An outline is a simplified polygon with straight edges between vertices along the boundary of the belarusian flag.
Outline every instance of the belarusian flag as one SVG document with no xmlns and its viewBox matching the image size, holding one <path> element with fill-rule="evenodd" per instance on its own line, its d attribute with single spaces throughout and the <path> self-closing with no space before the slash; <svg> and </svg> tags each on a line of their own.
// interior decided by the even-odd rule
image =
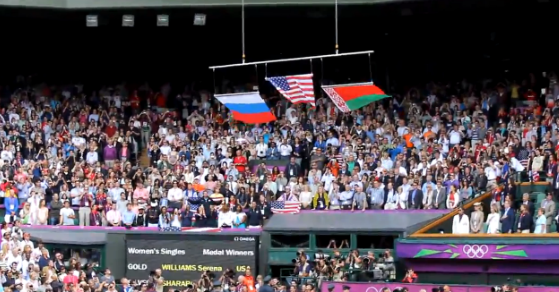
<svg viewBox="0 0 559 292">
<path fill-rule="evenodd" d="M 352 84 L 328 86 L 322 86 L 323 89 L 338 108 L 341 111 L 345 113 L 361 108 L 371 103 L 391 96 L 385 94 L 380 88 L 370 83 L 360 83 L 358 84 Z"/>
</svg>

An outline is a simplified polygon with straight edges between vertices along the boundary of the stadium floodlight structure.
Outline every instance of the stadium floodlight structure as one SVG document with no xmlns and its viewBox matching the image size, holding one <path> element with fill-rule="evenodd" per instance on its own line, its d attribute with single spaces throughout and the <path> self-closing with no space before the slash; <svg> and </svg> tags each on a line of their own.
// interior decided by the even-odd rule
<svg viewBox="0 0 559 292">
<path fill-rule="evenodd" d="M 96 15 L 87 15 L 86 18 L 86 26 L 89 27 L 98 27 L 98 16 Z"/>
<path fill-rule="evenodd" d="M 194 17 L 194 25 L 197 26 L 204 26 L 206 23 L 206 15 L 204 14 L 195 14 Z"/>
<path fill-rule="evenodd" d="M 165 27 L 169 26 L 169 16 L 167 15 L 163 15 L 163 14 L 161 15 L 157 15 L 157 26 L 161 27 Z"/>
<path fill-rule="evenodd" d="M 122 26 L 125 27 L 133 27 L 134 25 L 134 15 L 123 15 L 122 20 Z"/>
</svg>

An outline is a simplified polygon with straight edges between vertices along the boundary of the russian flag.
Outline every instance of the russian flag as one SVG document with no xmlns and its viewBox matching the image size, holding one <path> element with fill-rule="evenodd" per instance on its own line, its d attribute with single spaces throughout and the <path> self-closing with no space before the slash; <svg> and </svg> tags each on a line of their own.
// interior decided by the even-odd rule
<svg viewBox="0 0 559 292">
<path fill-rule="evenodd" d="M 240 93 L 216 95 L 215 96 L 222 104 L 232 112 L 234 120 L 237 120 L 249 124 L 266 123 L 277 120 L 276 118 L 265 103 L 258 92 L 251 92 L 247 93 Z"/>
</svg>

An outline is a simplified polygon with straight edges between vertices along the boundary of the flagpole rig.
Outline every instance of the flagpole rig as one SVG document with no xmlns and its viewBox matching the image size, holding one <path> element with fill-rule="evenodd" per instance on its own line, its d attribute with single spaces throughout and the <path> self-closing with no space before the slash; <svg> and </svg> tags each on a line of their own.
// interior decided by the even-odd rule
<svg viewBox="0 0 559 292">
<path fill-rule="evenodd" d="M 288 62 L 306 60 L 310 60 L 328 58 L 335 57 L 348 56 L 359 55 L 370 54 L 374 53 L 373 49 L 368 51 L 359 51 L 355 52 L 341 53 L 325 55 L 309 56 L 308 57 L 290 58 L 272 60 L 243 63 L 223 65 L 211 66 L 208 68 L 212 70 L 218 69 L 238 67 L 243 66 L 254 65 L 274 63 Z"/>
<path fill-rule="evenodd" d="M 338 25 L 338 0 L 335 0 L 335 53 L 338 54 L 339 54 L 339 47 L 338 32 L 339 34 Z"/>
<path fill-rule="evenodd" d="M 245 63 L 246 59 L 245 48 L 245 5 L 244 0 L 242 0 L 242 8 L 241 6 L 242 12 L 242 21 L 241 25 L 242 35 L 242 63 Z"/>
</svg>

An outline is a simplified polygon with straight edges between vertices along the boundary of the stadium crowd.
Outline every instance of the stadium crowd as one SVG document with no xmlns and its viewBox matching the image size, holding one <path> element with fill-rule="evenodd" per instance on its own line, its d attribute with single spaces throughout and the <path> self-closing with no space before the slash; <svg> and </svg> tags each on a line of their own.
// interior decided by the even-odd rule
<svg viewBox="0 0 559 292">
<path fill-rule="evenodd" d="M 214 102 L 209 93 L 185 90 L 175 98 L 168 83 L 157 91 L 147 87 L 133 88 L 124 85 L 88 92 L 81 86 L 54 87 L 43 85 L 23 88 L 10 95 L 10 103 L 0 111 L 1 200 L 6 210 L 2 232 L 2 259 L 5 265 L 0 275 L 4 291 L 114 291 L 118 288 L 125 292 L 163 289 L 154 280 L 147 284 L 123 282 L 117 286 L 109 270 L 95 273 L 95 262 L 81 259 L 79 255 L 67 259 L 56 253 L 52 258 L 40 242 L 36 246 L 21 229 L 21 225 L 146 226 L 163 228 L 198 227 L 219 227 L 242 228 L 262 226 L 272 214 L 294 204 L 298 210 L 345 210 L 452 209 L 485 191 L 493 191 L 492 210 L 500 224 L 487 217 L 488 232 L 524 232 L 533 228 L 538 232 L 548 232 L 555 211 L 553 199 L 559 191 L 558 172 L 555 156 L 558 126 L 555 115 L 559 113 L 559 86 L 553 76 L 517 84 L 487 84 L 483 88 L 465 81 L 455 86 L 432 83 L 343 115 L 329 99 L 319 97 L 314 108 L 291 104 L 275 95 L 267 99 L 279 120 L 266 125 L 247 125 L 236 123 L 224 107 Z M 543 178 L 553 184 L 534 225 L 523 218 L 536 211 L 525 196 L 523 204 L 515 204 L 514 180 L 540 180 L 540 171 Z M 310 264 L 299 269 L 303 277 L 314 273 L 323 279 L 348 280 L 344 275 L 325 274 L 320 265 Z M 256 288 L 273 282 L 276 291 L 297 291 L 297 283 L 286 285 L 258 276 L 252 281 Z M 462 233 L 482 232 L 472 216 Z M 521 210 L 519 223 L 503 222 L 513 209 Z M 225 283 L 221 277 L 212 286 L 226 285 L 235 288 L 236 281 Z M 545 93 L 541 96 L 534 93 L 544 83 Z"/>
<path fill-rule="evenodd" d="M 456 86 L 432 83 L 421 89 L 414 89 L 346 114 L 341 113 L 327 97 L 318 98 L 314 108 L 299 104 L 292 104 L 276 95 L 267 99 L 278 120 L 265 125 L 246 125 L 235 122 L 225 108 L 211 98 L 210 93 L 185 91 L 174 97 L 168 83 L 156 91 L 148 87 L 133 88 L 123 85 L 85 93 L 82 86 L 51 87 L 44 85 L 20 89 L 11 95 L 9 104 L 1 110 L 0 157 L 2 201 L 6 210 L 5 223 L 19 220 L 22 224 L 55 225 L 191 227 L 205 226 L 240 228 L 262 225 L 275 212 L 281 212 L 294 204 L 297 210 L 454 209 L 465 201 L 500 185 L 493 203 L 504 211 L 506 201 L 515 202 L 511 181 L 523 179 L 540 180 L 540 174 L 553 185 L 552 195 L 557 195 L 557 166 L 554 154 L 557 143 L 557 121 L 554 117 L 558 112 L 556 77 L 538 79 L 537 85 L 545 84 L 543 97 L 536 94 L 536 82 L 530 79 L 521 84 L 488 84 L 484 87 L 464 81 Z M 140 162 L 145 151 L 150 159 Z M 556 215 L 545 212 L 547 220 Z M 168 104 L 179 105 L 169 109 Z"/>
</svg>

